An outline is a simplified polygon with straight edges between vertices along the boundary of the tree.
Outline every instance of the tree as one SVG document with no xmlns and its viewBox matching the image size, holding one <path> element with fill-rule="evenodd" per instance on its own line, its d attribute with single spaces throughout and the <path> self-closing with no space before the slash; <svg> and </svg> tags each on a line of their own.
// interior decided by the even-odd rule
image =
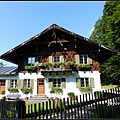
<svg viewBox="0 0 120 120">
<path fill-rule="evenodd" d="M 97 20 L 94 26 L 95 27 L 93 32 L 90 37 L 90 39 L 95 41 L 99 43 L 109 47 L 110 48 L 115 49 L 119 52 L 118 53 L 105 62 L 101 64 L 101 79 L 103 84 L 120 84 L 120 1 L 108 1 L 104 4 L 103 15 L 103 16 Z"/>
</svg>

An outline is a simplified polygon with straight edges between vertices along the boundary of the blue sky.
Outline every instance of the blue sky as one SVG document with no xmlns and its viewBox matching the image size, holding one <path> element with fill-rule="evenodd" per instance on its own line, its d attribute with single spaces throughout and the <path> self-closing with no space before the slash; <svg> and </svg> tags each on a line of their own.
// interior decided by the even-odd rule
<svg viewBox="0 0 120 120">
<path fill-rule="evenodd" d="M 90 32 L 94 27 L 95 22 L 102 16 L 105 1 L 80 1 L 76 2 L 72 1 L 65 2 L 61 1 L 49 1 L 51 2 L 45 1 L 39 1 L 33 2 L 35 1 L 17 2 L 6 2 L 2 1 L 4 2 L 0 2 L 0 55 L 1 55 L 13 48 L 37 34 L 41 32 L 48 27 L 54 23 L 64 28 L 87 38 L 89 38 L 90 34 Z M 4 61 L 0 59 L 0 62 L 2 62 L 7 66 L 15 65 L 8 62 Z"/>
</svg>

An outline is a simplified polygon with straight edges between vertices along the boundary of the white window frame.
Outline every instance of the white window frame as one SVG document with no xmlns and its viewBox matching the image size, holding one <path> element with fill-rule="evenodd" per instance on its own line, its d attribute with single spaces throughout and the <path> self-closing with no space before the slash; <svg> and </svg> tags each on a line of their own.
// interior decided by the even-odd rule
<svg viewBox="0 0 120 120">
<path fill-rule="evenodd" d="M 80 80 L 81 84 L 81 87 L 88 87 L 90 86 L 90 78 L 86 77 L 81 78 L 81 82 Z M 82 86 L 82 81 L 81 83 L 82 79 L 84 79 L 84 86 Z M 87 84 L 86 79 L 88 79 L 88 86 L 86 84 L 86 82 Z"/>
<path fill-rule="evenodd" d="M 12 88 L 16 88 L 17 86 L 17 80 L 10 80 L 10 85 Z"/>
<path fill-rule="evenodd" d="M 61 61 L 60 56 L 55 56 L 54 55 L 52 60 L 54 64 L 54 62 L 60 62 Z M 58 57 L 59 57 L 59 61 L 55 61 L 55 58 Z"/>
<path fill-rule="evenodd" d="M 53 78 L 53 87 L 57 87 L 62 87 L 62 82 L 61 78 Z M 60 86 L 58 86 L 59 84 L 58 80 L 60 80 Z M 56 85 L 54 86 L 54 80 L 56 83 Z"/>
<path fill-rule="evenodd" d="M 29 88 L 30 86 L 30 79 L 24 79 L 23 82 L 23 84 L 25 88 Z"/>
<path fill-rule="evenodd" d="M 88 62 L 88 55 L 86 54 L 82 54 L 84 55 L 80 55 L 80 64 L 87 64 Z M 87 63 L 85 63 L 85 55 L 87 58 Z M 81 59 L 82 57 L 82 61 L 81 63 Z"/>
<path fill-rule="evenodd" d="M 35 64 L 35 57 L 28 57 L 28 64 L 32 66 L 33 65 Z"/>
</svg>

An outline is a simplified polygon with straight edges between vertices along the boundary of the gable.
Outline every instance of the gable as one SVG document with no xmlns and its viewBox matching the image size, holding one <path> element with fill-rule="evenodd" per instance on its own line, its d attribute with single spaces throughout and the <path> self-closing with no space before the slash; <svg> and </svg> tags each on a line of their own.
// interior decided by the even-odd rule
<svg viewBox="0 0 120 120">
<path fill-rule="evenodd" d="M 116 53 L 116 50 L 114 50 L 99 44 L 82 36 L 79 35 L 65 29 L 55 24 L 52 25 L 40 33 L 36 35 L 28 40 L 24 42 L 12 49 L 0 56 L 1 59 L 8 61 L 12 63 L 19 64 L 20 62 L 19 60 L 26 57 L 38 56 L 44 54 L 44 56 L 48 56 L 54 52 L 60 51 L 64 51 L 65 47 L 67 50 L 68 51 L 74 51 L 80 53 L 81 51 L 84 53 L 95 53 L 95 52 L 99 55 L 100 59 L 100 63 L 103 62 L 108 59 Z"/>
</svg>

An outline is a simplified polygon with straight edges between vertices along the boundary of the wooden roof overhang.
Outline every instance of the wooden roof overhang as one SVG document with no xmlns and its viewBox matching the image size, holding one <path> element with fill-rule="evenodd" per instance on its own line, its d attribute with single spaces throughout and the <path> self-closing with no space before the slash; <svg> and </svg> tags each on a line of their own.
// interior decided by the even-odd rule
<svg viewBox="0 0 120 120">
<path fill-rule="evenodd" d="M 101 58 L 99 62 L 103 62 L 108 59 L 116 53 L 118 51 L 109 48 L 98 43 L 88 39 L 84 37 L 67 30 L 55 24 L 53 24 L 42 32 L 36 35 L 28 40 L 24 42 L 12 49 L 0 56 L 0 59 L 2 59 L 15 64 L 19 64 L 19 58 L 27 56 L 38 56 L 42 54 L 50 55 L 52 52 L 56 51 L 60 51 L 67 47 L 67 51 L 72 51 L 81 52 L 81 48 L 85 46 L 90 46 L 86 48 L 92 47 L 93 49 L 94 50 L 87 49 L 83 49 L 84 53 L 94 52 L 98 52 L 98 53 L 100 57 Z M 55 32 L 57 36 L 57 38 L 55 39 L 52 38 L 53 31 L 54 32 Z"/>
</svg>

